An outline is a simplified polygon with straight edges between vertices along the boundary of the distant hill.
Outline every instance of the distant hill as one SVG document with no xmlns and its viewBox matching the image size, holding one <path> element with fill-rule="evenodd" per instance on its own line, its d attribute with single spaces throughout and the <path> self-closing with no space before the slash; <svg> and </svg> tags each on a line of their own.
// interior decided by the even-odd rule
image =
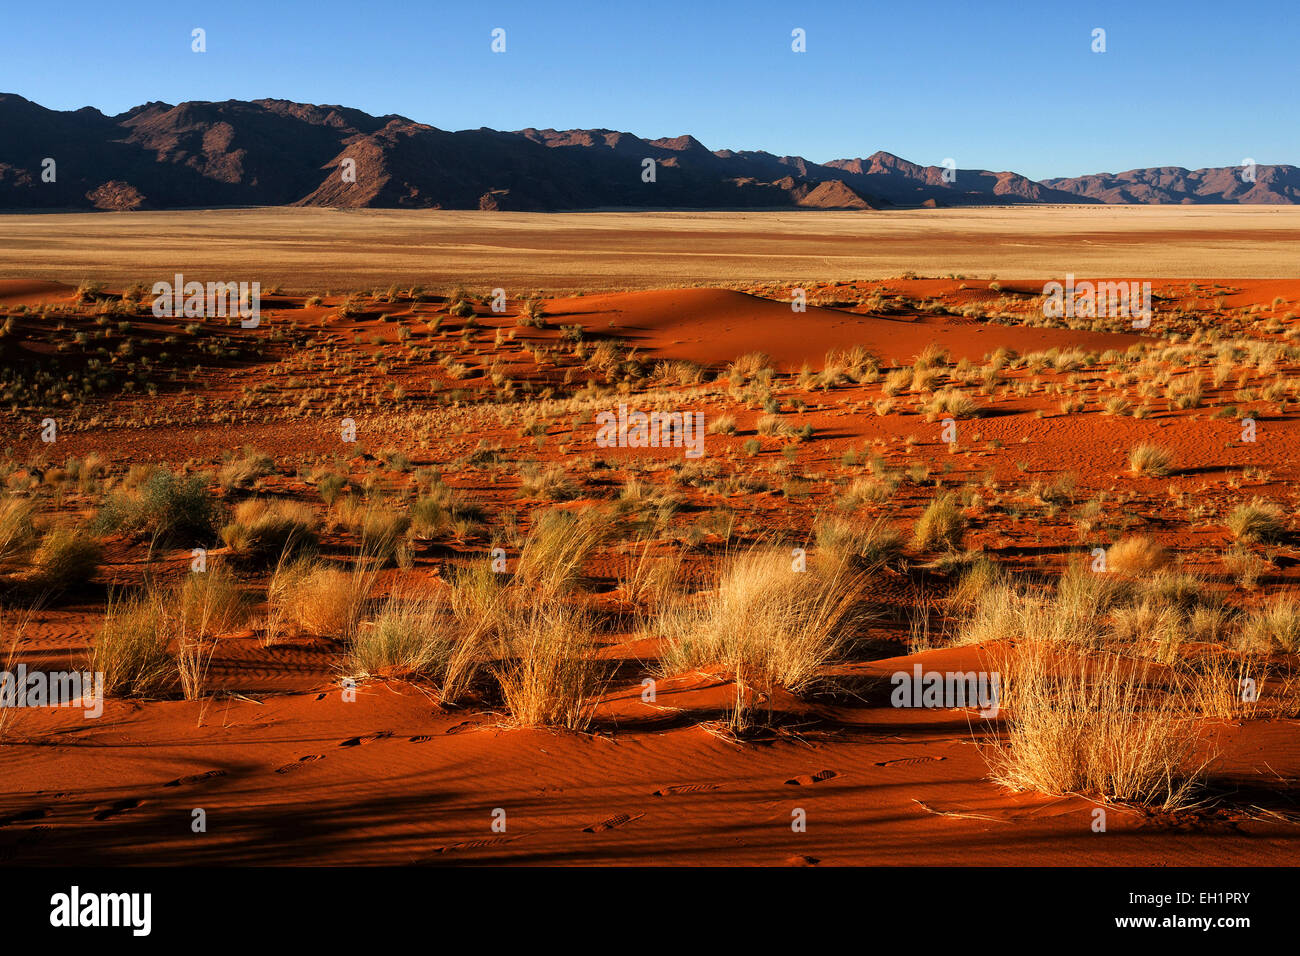
<svg viewBox="0 0 1300 956">
<path fill-rule="evenodd" d="M 603 208 L 771 208 L 868 209 L 1030 203 L 1296 203 L 1300 197 L 1300 171 L 1291 166 L 1258 166 L 1254 183 L 1243 182 L 1238 168 L 1190 170 L 1172 167 L 1035 182 L 1015 173 L 920 166 L 885 152 L 823 164 L 759 151 L 710 150 L 690 135 L 651 140 L 612 130 L 446 131 L 395 115 L 378 117 L 350 108 L 273 100 L 144 104 L 112 117 L 91 108 L 54 112 L 15 94 L 0 94 L 0 209 L 151 209 L 259 205 L 552 211 Z M 42 180 L 43 161 L 56 161 L 54 182 Z M 646 182 L 646 160 L 653 160 L 653 182 Z"/>
</svg>

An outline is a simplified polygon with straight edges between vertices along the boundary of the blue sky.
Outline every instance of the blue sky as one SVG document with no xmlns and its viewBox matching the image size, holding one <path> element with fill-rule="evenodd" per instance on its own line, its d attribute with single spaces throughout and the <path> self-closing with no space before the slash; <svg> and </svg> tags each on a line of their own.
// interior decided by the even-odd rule
<svg viewBox="0 0 1300 956">
<path fill-rule="evenodd" d="M 377 114 L 398 113 L 441 128 L 608 127 L 651 138 L 691 133 L 710 148 L 760 149 L 818 160 L 865 156 L 881 148 L 926 165 L 952 157 L 961 168 L 1011 169 L 1038 178 L 1161 165 L 1236 165 L 1248 156 L 1262 163 L 1300 163 L 1297 50 L 1300 46 L 1300 3 L 1262 5 L 1191 2 L 895 2 L 601 2 L 460 3 L 372 1 L 74 2 L 8 4 L 0 34 L 0 91 L 18 93 L 53 109 L 93 106 L 112 114 L 151 100 L 280 98 L 352 106 Z M 190 52 L 192 28 L 207 30 L 207 53 Z M 807 53 L 791 52 L 791 29 L 806 30 Z M 490 52 L 494 27 L 506 29 L 506 53 Z M 1092 30 L 1106 29 L 1106 53 L 1091 52 Z"/>
</svg>

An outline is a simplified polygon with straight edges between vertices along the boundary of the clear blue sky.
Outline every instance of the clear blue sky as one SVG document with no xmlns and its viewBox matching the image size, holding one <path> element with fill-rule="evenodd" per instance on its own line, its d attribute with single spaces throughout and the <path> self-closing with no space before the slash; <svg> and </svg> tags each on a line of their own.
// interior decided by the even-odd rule
<svg viewBox="0 0 1300 956">
<path fill-rule="evenodd" d="M 651 138 L 691 133 L 710 148 L 759 149 L 824 161 L 886 150 L 928 165 L 953 157 L 962 168 L 1010 169 L 1038 178 L 1161 165 L 1212 166 L 1256 162 L 1300 164 L 1300 68 L 1300 0 L 1271 4 L 1188 2 L 1028 2 L 921 0 L 806 3 L 608 0 L 602 3 L 270 0 L 27 3 L 11 0 L 0 28 L 0 88 L 57 109 L 93 106 L 112 114 L 151 100 L 278 98 L 353 106 L 376 114 L 399 113 L 440 128 L 609 127 Z M 190 52 L 190 30 L 207 30 L 207 53 Z M 490 30 L 506 29 L 506 54 L 490 52 Z M 807 31 L 807 53 L 791 53 L 791 29 Z M 1090 52 L 1094 27 L 1106 29 L 1107 53 Z"/>
</svg>

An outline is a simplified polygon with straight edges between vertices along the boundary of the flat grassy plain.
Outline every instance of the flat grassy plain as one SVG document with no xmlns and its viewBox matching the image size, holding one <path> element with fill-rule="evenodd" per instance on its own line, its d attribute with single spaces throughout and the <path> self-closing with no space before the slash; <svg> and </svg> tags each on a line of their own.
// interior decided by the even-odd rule
<svg viewBox="0 0 1300 956">
<path fill-rule="evenodd" d="M 592 212 L 549 214 L 458 211 L 353 210 L 277 208 L 114 213 L 12 214 L 0 216 L 0 277 L 149 283 L 178 271 L 199 279 L 249 278 L 297 292 L 409 283 L 432 285 L 459 282 L 479 286 L 589 292 L 775 281 L 876 279 L 903 274 L 1055 278 L 1069 272 L 1080 276 L 1198 278 L 1300 278 L 1300 208 L 1250 206 L 1124 207 L 1058 206 L 856 212 Z"/>
</svg>

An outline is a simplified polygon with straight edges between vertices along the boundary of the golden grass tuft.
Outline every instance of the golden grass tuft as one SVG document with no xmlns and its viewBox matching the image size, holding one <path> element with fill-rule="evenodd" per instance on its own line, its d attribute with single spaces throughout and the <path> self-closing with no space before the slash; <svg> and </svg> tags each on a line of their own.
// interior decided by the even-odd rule
<svg viewBox="0 0 1300 956">
<path fill-rule="evenodd" d="M 1135 446 L 1130 450 L 1128 458 L 1130 471 L 1135 475 L 1154 477 L 1160 477 L 1169 475 L 1172 469 L 1173 457 L 1172 451 L 1164 447 L 1148 443 L 1143 443 Z"/>
<path fill-rule="evenodd" d="M 768 696 L 778 686 L 797 694 L 817 681 L 821 667 L 839 656 L 856 635 L 866 616 L 861 606 L 866 580 L 838 563 L 795 572 L 789 550 L 755 547 L 724 558 L 715 588 L 692 597 L 682 597 L 662 609 L 653 626 L 663 640 L 661 667 L 667 675 L 705 668 L 718 671 L 736 681 L 737 702 L 732 725 L 748 724 L 761 696 Z"/>
<path fill-rule="evenodd" d="M 1173 809 L 1193 802 L 1204 778 L 1205 763 L 1196 762 L 1197 737 L 1189 715 L 1194 706 L 1181 682 L 1162 677 L 1156 665 L 1109 653 L 1083 659 L 1036 642 L 1021 646 L 997 662 L 1002 684 L 1001 711 L 1005 722 L 1002 743 L 981 748 L 994 779 L 1012 789 L 1057 794 L 1081 793 L 1101 798 Z"/>
<path fill-rule="evenodd" d="M 1123 537 L 1106 551 L 1106 566 L 1108 570 L 1124 574 L 1142 574 L 1151 572 L 1168 566 L 1172 559 L 1169 551 L 1152 537 L 1145 535 Z"/>
</svg>

